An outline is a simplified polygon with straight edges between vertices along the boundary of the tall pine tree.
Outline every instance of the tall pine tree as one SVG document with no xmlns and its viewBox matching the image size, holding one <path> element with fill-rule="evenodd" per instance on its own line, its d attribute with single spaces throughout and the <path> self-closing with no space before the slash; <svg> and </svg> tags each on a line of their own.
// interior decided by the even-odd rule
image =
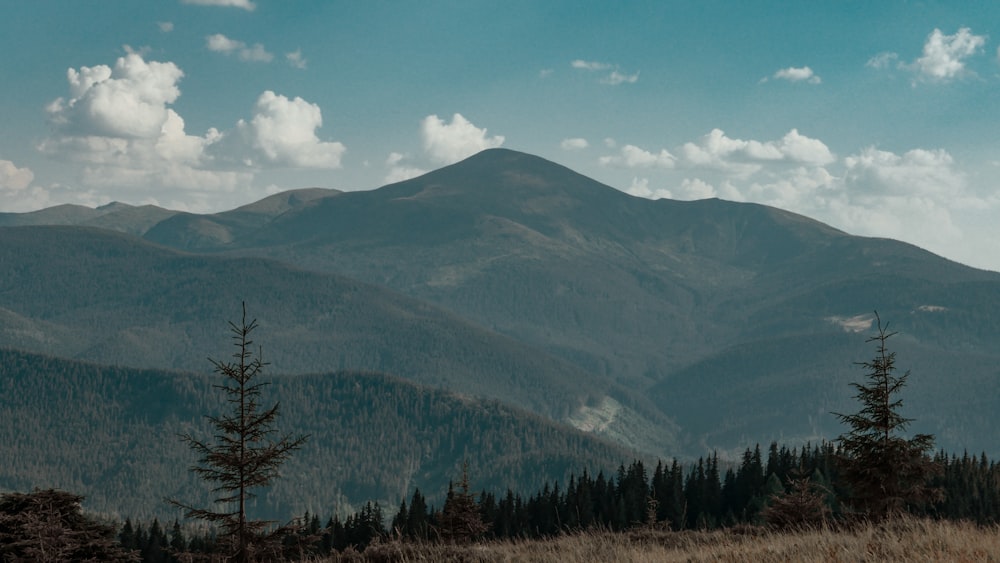
<svg viewBox="0 0 1000 563">
<path fill-rule="evenodd" d="M 877 350 L 873 360 L 859 364 L 867 370 L 865 383 L 851 383 L 856 390 L 861 409 L 855 414 L 834 414 L 849 427 L 838 439 L 841 451 L 840 462 L 843 477 L 850 490 L 849 503 L 857 510 L 874 519 L 882 519 L 934 499 L 939 492 L 930 486 L 929 480 L 939 469 L 930 456 L 933 446 L 933 435 L 919 434 L 907 439 L 903 434 L 912 419 L 904 418 L 900 413 L 902 401 L 898 396 L 910 372 L 896 376 L 895 353 L 887 350 L 886 341 L 897 333 L 888 333 L 888 324 L 883 325 L 876 311 L 877 333 L 866 341 L 875 342 Z"/>
<path fill-rule="evenodd" d="M 260 404 L 261 389 L 268 383 L 257 381 L 265 366 L 259 350 L 253 355 L 251 334 L 258 326 L 256 319 L 248 322 L 245 302 L 241 324 L 229 322 L 236 350 L 231 362 L 211 360 L 217 373 L 223 377 L 223 383 L 213 387 L 222 391 L 230 410 L 226 415 L 207 417 L 216 430 L 215 443 L 204 442 L 186 433 L 182 438 L 200 456 L 199 465 L 191 467 L 191 471 L 214 486 L 212 492 L 217 495 L 215 508 L 197 508 L 172 500 L 167 501 L 186 510 L 186 517 L 201 519 L 221 527 L 221 541 L 228 546 L 233 561 L 244 563 L 268 557 L 281 547 L 281 540 L 289 531 L 288 527 L 274 527 L 271 521 L 248 519 L 247 502 L 255 496 L 253 490 L 267 485 L 279 475 L 278 469 L 287 458 L 304 443 L 307 437 L 287 434 L 276 440 L 272 439 L 279 410 L 279 403 L 265 409 Z"/>
</svg>

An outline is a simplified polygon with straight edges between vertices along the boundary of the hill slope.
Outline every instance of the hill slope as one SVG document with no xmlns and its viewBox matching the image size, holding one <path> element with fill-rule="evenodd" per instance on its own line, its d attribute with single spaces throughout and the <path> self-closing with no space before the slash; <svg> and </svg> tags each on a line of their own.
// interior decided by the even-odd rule
<svg viewBox="0 0 1000 563">
<path fill-rule="evenodd" d="M 278 431 L 311 435 L 307 443 L 282 467 L 282 478 L 261 494 L 254 510 L 258 517 L 290 518 L 308 510 L 315 514 L 345 513 L 369 500 L 379 500 L 389 512 L 417 486 L 434 502 L 441 503 L 449 481 L 459 476 L 464 458 L 469 460 L 475 487 L 501 492 L 506 485 L 535 491 L 544 481 L 561 480 L 583 468 L 611 470 L 634 454 L 586 434 L 493 401 L 476 400 L 422 387 L 383 375 L 341 372 L 271 378 L 264 399 L 281 402 Z M 203 504 L 208 497 L 207 487 L 186 472 L 197 458 L 177 436 L 182 431 L 209 438 L 210 432 L 203 415 L 222 413 L 224 400 L 212 386 L 219 377 L 101 366 L 0 349 L 0 382 L 4 399 L 0 407 L 0 457 L 11 462 L 0 465 L 0 489 L 29 490 L 33 487 L 58 487 L 87 495 L 87 509 L 136 518 L 175 516 L 176 512 L 161 501 L 165 496 Z"/>
<path fill-rule="evenodd" d="M 426 175 L 368 192 L 348 192 L 305 202 L 249 227 L 226 223 L 226 237 L 203 237 L 179 223 L 163 222 L 146 235 L 189 251 L 221 256 L 269 257 L 308 271 L 334 272 L 381 285 L 426 302 L 596 376 L 598 385 L 617 385 L 643 397 L 629 405 L 646 422 L 630 425 L 649 437 L 658 423 L 647 407 L 651 401 L 683 430 L 667 426 L 668 445 L 682 444 L 688 453 L 742 447 L 772 435 L 794 440 L 835 436 L 830 410 L 845 410 L 849 383 L 858 376 L 852 362 L 867 355 L 864 338 L 875 308 L 900 332 L 900 366 L 913 368 L 912 399 L 944 448 L 1000 451 L 1000 439 L 966 429 L 1000 422 L 989 414 L 1000 409 L 990 390 L 1000 387 L 1000 374 L 989 366 L 1000 365 L 1000 274 L 971 269 L 898 241 L 855 237 L 799 215 L 759 205 L 712 200 L 688 202 L 638 199 L 535 156 L 496 148 Z M 569 418 L 582 427 L 598 427 L 617 407 L 594 392 Z M 197 218 L 215 226 L 226 222 L 221 214 Z M 981 410 L 963 410 L 959 399 L 971 399 Z M 14 327 L 46 319 L 11 319 Z M 943 392 L 955 402 L 933 400 Z M 632 415 L 612 416 L 618 424 Z"/>
</svg>

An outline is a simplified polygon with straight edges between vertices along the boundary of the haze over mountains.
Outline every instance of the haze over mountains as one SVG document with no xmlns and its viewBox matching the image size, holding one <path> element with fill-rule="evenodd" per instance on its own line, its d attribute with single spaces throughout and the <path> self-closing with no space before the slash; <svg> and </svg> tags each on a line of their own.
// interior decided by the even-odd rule
<svg viewBox="0 0 1000 563">
<path fill-rule="evenodd" d="M 463 394 L 494 399 L 597 434 L 651 456 L 683 456 L 732 451 L 757 442 L 831 439 L 841 432 L 831 411 L 853 410 L 850 383 L 862 375 L 854 363 L 874 353 L 865 342 L 875 310 L 900 334 L 891 341 L 902 369 L 913 369 L 903 411 L 917 419 L 912 430 L 935 433 L 940 448 L 1000 454 L 1000 439 L 994 431 L 1000 407 L 1000 274 L 963 266 L 901 242 L 852 236 L 807 218 L 766 206 L 713 200 L 686 202 L 635 198 L 535 156 L 495 148 L 424 176 L 363 193 L 313 189 L 286 192 L 223 214 L 195 215 L 149 207 L 59 208 L 1 217 L 0 239 L 0 346 L 61 357 L 140 368 L 206 370 L 205 357 L 224 353 L 224 325 L 244 299 L 261 324 L 260 340 L 274 373 L 374 370 Z"/>
</svg>

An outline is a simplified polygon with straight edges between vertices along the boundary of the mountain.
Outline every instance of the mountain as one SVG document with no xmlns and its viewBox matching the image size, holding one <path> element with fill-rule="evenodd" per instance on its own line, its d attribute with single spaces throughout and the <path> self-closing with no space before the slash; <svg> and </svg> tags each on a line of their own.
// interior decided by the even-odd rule
<svg viewBox="0 0 1000 563">
<path fill-rule="evenodd" d="M 434 504 L 441 505 L 450 480 L 458 478 L 464 460 L 468 460 L 475 489 L 503 494 L 508 486 L 529 492 L 583 470 L 610 472 L 635 454 L 589 435 L 494 401 L 484 401 L 416 385 L 384 375 L 350 372 L 273 377 L 264 372 L 265 402 L 280 402 L 278 432 L 309 435 L 308 441 L 281 467 L 282 478 L 261 493 L 252 510 L 255 516 L 286 521 L 307 511 L 321 515 L 352 513 L 367 501 L 378 500 L 389 514 L 418 487 Z M 186 431 L 201 439 L 210 439 L 212 429 L 203 416 L 220 414 L 229 407 L 213 384 L 220 383 L 219 376 L 104 366 L 0 349 L 0 385 L 4 399 L 0 406 L 0 457 L 8 461 L 0 466 L 0 491 L 55 487 L 85 495 L 87 509 L 120 517 L 173 519 L 179 512 L 163 502 L 164 496 L 206 506 L 209 498 L 208 486 L 186 471 L 198 458 L 177 436 Z"/>
<path fill-rule="evenodd" d="M 865 357 L 864 334 L 876 308 L 900 333 L 915 374 L 929 368 L 928 381 L 948 382 L 954 372 L 968 373 L 947 394 L 992 409 L 997 403 L 982 403 L 982 384 L 995 385 L 1000 329 L 1000 274 L 968 268 L 899 241 L 852 236 L 805 217 L 766 206 L 717 200 L 686 202 L 635 198 L 538 157 L 496 148 L 430 174 L 368 192 L 349 192 L 290 210 L 258 230 L 242 232 L 221 246 L 186 249 L 244 256 L 269 256 L 310 270 L 339 272 L 433 302 L 477 323 L 547 351 L 618 383 L 643 391 L 684 430 L 686 452 L 726 449 L 778 438 L 793 440 L 830 438 L 840 433 L 830 411 L 851 408 L 848 383 L 859 376 L 851 362 Z M 913 401 L 947 447 L 1000 450 L 1000 441 L 982 433 L 956 430 L 969 427 L 968 416 L 932 408 L 941 384 L 912 389 Z"/>
<path fill-rule="evenodd" d="M 208 370 L 207 356 L 217 356 L 227 340 L 217 329 L 238 312 L 242 301 L 261 322 L 267 359 L 278 373 L 302 373 L 344 369 L 380 371 L 469 394 L 500 399 L 558 419 L 584 403 L 601 399 L 611 386 L 570 363 L 550 357 L 526 345 L 477 327 L 437 307 L 374 286 L 334 275 L 302 271 L 274 261 L 255 258 L 225 258 L 188 255 L 110 231 L 72 227 L 0 228 L 0 288 L 0 345 L 64 357 L 145 368 Z"/>
<path fill-rule="evenodd" d="M 852 410 L 849 382 L 862 377 L 853 362 L 871 357 L 865 341 L 876 309 L 899 335 L 889 343 L 900 348 L 899 366 L 914 372 L 904 398 L 923 429 L 939 436 L 939 447 L 1000 453 L 1000 439 L 981 429 L 997 424 L 1000 353 L 1000 274 L 966 267 L 899 241 L 853 236 L 803 216 L 762 205 L 713 200 L 685 202 L 636 198 L 536 156 L 497 148 L 419 177 L 366 192 L 345 192 L 310 200 L 245 225 L 220 214 L 171 218 L 148 230 L 145 238 L 208 259 L 275 260 L 304 275 L 340 275 L 397 292 L 491 334 L 586 374 L 582 388 L 598 387 L 556 408 L 556 417 L 660 454 L 701 454 L 713 449 L 727 451 L 778 438 L 791 442 L 835 437 L 840 431 L 831 412 Z M 29 315 L 8 320 L 15 329 L 50 320 Z"/>
<path fill-rule="evenodd" d="M 0 226 L 59 225 L 93 226 L 141 236 L 152 227 L 177 214 L 177 212 L 150 205 L 134 207 L 117 201 L 97 208 L 66 204 L 28 213 L 0 213 Z"/>
<path fill-rule="evenodd" d="M 172 247 L 190 249 L 212 248 L 230 243 L 240 234 L 251 233 L 282 214 L 315 200 L 338 195 L 341 191 L 317 188 L 309 188 L 278 193 L 256 202 L 228 211 L 208 216 L 186 213 L 178 213 L 152 226 L 141 234 L 148 240 Z"/>
</svg>

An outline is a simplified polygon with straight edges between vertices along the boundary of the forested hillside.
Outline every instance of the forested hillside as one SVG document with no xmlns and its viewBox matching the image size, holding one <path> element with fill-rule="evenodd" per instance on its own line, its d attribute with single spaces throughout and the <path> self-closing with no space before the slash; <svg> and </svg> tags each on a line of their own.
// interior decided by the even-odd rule
<svg viewBox="0 0 1000 563">
<path fill-rule="evenodd" d="M 207 257 L 184 254 L 117 233 L 74 227 L 0 227 L 0 345 L 52 355 L 143 368 L 203 370 L 209 366 L 203 359 L 217 351 L 219 329 L 244 300 L 259 319 L 268 342 L 266 356 L 276 373 L 303 373 L 347 369 L 385 372 L 420 383 L 481 397 L 494 398 L 560 420 L 585 404 L 599 401 L 609 394 L 624 404 L 642 405 L 642 399 L 627 389 L 540 350 L 472 324 L 440 308 L 385 289 L 332 274 L 308 272 L 265 259 Z M 655 409 L 646 404 L 647 418 L 656 417 Z M 672 438 L 666 432 L 661 447 Z"/>
<path fill-rule="evenodd" d="M 379 374 L 342 372 L 275 378 L 265 391 L 267 401 L 280 401 L 279 430 L 311 435 L 308 442 L 282 469 L 283 478 L 261 495 L 254 513 L 287 518 L 307 510 L 316 513 L 349 513 L 370 499 L 394 506 L 417 485 L 432 500 L 438 502 L 466 459 L 485 488 L 528 488 L 547 480 L 562 480 L 581 467 L 609 470 L 635 454 L 583 433 L 493 401 L 485 401 L 433 390 Z M 0 458 L 17 461 L 0 468 L 0 489 L 28 491 L 35 487 L 56 487 L 86 495 L 88 509 L 140 518 L 178 514 L 161 501 L 164 497 L 206 500 L 208 488 L 186 471 L 197 460 L 178 435 L 183 431 L 210 437 L 205 415 L 218 415 L 223 409 L 222 398 L 212 386 L 218 376 L 101 366 L 0 349 L 0 394 Z"/>
<path fill-rule="evenodd" d="M 1000 274 L 966 267 L 902 242 L 853 236 L 805 217 L 766 206 L 716 200 L 685 202 L 636 198 L 533 155 L 498 149 L 406 181 L 362 193 L 298 189 L 230 211 L 208 215 L 175 214 L 145 231 L 145 239 L 80 227 L 11 227 L 0 231 L 0 344 L 46 354 L 147 368 L 203 369 L 199 359 L 211 354 L 212 329 L 244 300 L 268 332 L 269 357 L 277 374 L 347 369 L 378 371 L 473 396 L 497 399 L 602 435 L 657 456 L 699 456 L 711 451 L 736 452 L 758 440 L 802 442 L 833 437 L 837 425 L 828 413 L 844 409 L 864 335 L 877 309 L 899 334 L 902 367 L 913 371 L 913 393 L 907 407 L 921 412 L 921 430 L 937 435 L 942 448 L 1000 453 L 1000 438 L 987 430 L 999 424 Z M 15 223 L 67 220 L 85 211 L 73 208 L 10 219 Z M 107 228 L 130 231 L 110 220 L 128 208 L 100 212 Z"/>
</svg>

